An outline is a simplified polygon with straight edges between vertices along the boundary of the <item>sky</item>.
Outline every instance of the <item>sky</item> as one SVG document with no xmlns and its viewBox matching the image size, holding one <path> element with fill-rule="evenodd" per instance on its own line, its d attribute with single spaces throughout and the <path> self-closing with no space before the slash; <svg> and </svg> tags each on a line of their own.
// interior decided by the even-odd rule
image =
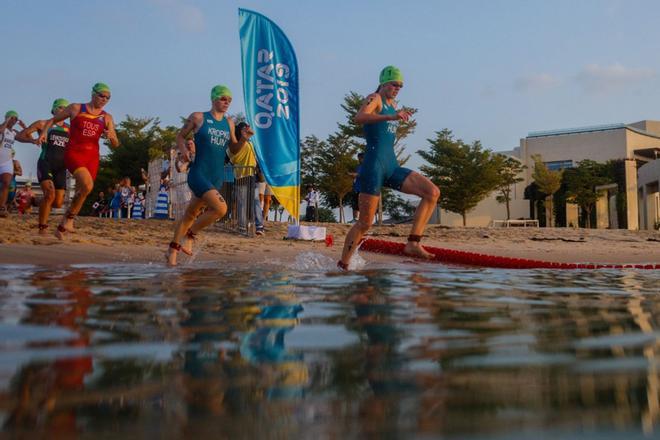
<svg viewBox="0 0 660 440">
<path fill-rule="evenodd" d="M 6 44 L 0 74 L 0 112 L 15 108 L 26 123 L 48 117 L 52 100 L 62 96 L 73 102 L 87 102 L 92 84 L 101 80 L 111 85 L 112 98 L 106 109 L 120 122 L 125 116 L 158 117 L 164 125 L 179 125 L 180 116 L 210 109 L 209 93 L 213 84 L 227 84 L 235 94 L 230 113 L 243 112 L 237 9 L 241 7 L 261 12 L 279 25 L 287 34 L 297 53 L 300 71 L 301 137 L 313 134 L 323 138 L 335 131 L 345 115 L 339 106 L 349 90 L 367 94 L 375 89 L 381 68 L 391 64 L 400 67 L 406 80 L 398 102 L 419 109 L 417 132 L 406 140 L 407 151 L 413 155 L 407 166 L 416 169 L 424 162 L 415 152 L 429 148 L 428 139 L 446 127 L 464 141 L 480 140 L 485 147 L 497 151 L 514 149 L 529 132 L 660 118 L 660 25 L 660 2 L 636 0 L 524 1 L 389 1 L 336 1 L 120 0 L 3 0 L 1 7 L 2 23 L 1 39 Z M 26 174 L 35 175 L 38 150 L 34 145 L 14 145 Z"/>
</svg>

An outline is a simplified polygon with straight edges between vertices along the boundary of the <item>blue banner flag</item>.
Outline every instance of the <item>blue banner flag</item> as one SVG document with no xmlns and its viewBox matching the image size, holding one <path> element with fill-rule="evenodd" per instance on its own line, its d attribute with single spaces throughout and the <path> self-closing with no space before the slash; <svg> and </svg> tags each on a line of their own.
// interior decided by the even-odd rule
<svg viewBox="0 0 660 440">
<path fill-rule="evenodd" d="M 252 139 L 259 165 L 275 196 L 297 222 L 299 217 L 300 193 L 299 73 L 296 56 L 291 44 L 286 36 L 278 26 L 265 16 L 245 9 L 239 9 L 239 30 L 241 46 L 243 87 L 247 120 L 256 132 Z"/>
</svg>

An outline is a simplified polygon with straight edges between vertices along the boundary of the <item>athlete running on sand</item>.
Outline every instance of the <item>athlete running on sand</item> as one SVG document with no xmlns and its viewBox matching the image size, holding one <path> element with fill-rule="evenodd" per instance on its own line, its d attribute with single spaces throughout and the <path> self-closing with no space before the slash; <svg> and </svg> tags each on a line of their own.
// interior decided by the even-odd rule
<svg viewBox="0 0 660 440">
<path fill-rule="evenodd" d="M 66 167 L 64 161 L 64 152 L 69 140 L 69 125 L 61 121 L 51 127 L 48 131 L 45 143 L 41 144 L 42 150 L 37 163 L 37 175 L 43 194 L 39 208 L 38 225 L 39 233 L 44 235 L 48 226 L 48 220 L 52 207 L 59 208 L 63 205 L 66 183 Z M 38 139 L 33 138 L 33 133 L 41 131 L 49 120 L 39 120 L 34 122 L 15 137 L 17 142 L 38 144 Z M 55 115 L 66 108 L 70 104 L 67 100 L 60 98 L 54 101 L 51 110 L 51 114 Z"/>
<path fill-rule="evenodd" d="M 399 166 L 394 150 L 396 131 L 399 120 L 406 121 L 410 118 L 411 114 L 405 110 L 397 110 L 395 99 L 403 85 L 403 77 L 399 69 L 393 66 L 387 66 L 380 73 L 378 90 L 368 96 L 354 119 L 356 123 L 363 124 L 367 144 L 364 161 L 360 169 L 359 219 L 352 227 L 346 237 L 341 259 L 338 263 L 339 268 L 347 270 L 350 260 L 365 233 L 369 230 L 376 212 L 382 186 L 386 186 L 404 193 L 416 195 L 422 198 L 415 213 L 412 228 L 404 252 L 412 256 L 427 258 L 433 257 L 420 244 L 422 233 L 437 203 L 440 193 L 439 189 L 427 178 L 411 170 Z"/>
<path fill-rule="evenodd" d="M 48 133 L 53 124 L 70 119 L 70 125 L 69 142 L 64 154 L 64 162 L 67 169 L 75 179 L 76 193 L 55 234 L 59 239 L 63 239 L 65 233 L 73 231 L 74 218 L 79 212 L 86 198 L 92 192 L 98 169 L 100 156 L 99 149 L 99 141 L 102 135 L 107 138 L 113 148 L 117 148 L 119 144 L 112 116 L 103 110 L 111 97 L 110 89 L 105 83 L 98 83 L 93 86 L 91 100 L 86 104 L 71 104 L 46 122 L 40 133 L 38 142 L 42 144 L 46 142 Z"/>
<path fill-rule="evenodd" d="M 13 129 L 17 123 L 24 129 L 25 125 L 18 117 L 18 113 L 12 109 L 6 112 L 4 121 L 0 126 L 0 217 L 7 217 L 7 204 L 9 193 L 9 188 L 14 175 L 13 146 L 17 130 Z"/>
<path fill-rule="evenodd" d="M 233 120 L 227 117 L 226 113 L 232 101 L 231 91 L 225 86 L 217 85 L 211 91 L 212 109 L 207 112 L 193 112 L 177 135 L 177 145 L 184 161 L 192 161 L 188 174 L 188 183 L 193 195 L 184 215 L 176 225 L 173 239 L 170 243 L 167 254 L 168 264 L 176 266 L 178 251 L 192 255 L 192 242 L 198 232 L 224 216 L 227 211 L 227 206 L 219 191 L 222 186 L 224 174 L 224 163 L 227 147 L 232 153 L 237 153 L 254 133 L 249 126 L 244 127 L 240 133 L 241 137 L 237 140 L 234 133 L 235 127 Z M 192 131 L 194 135 L 194 144 L 189 144 L 185 139 Z M 197 216 L 204 207 L 208 208 L 202 215 Z M 179 243 L 186 237 L 186 241 L 183 246 Z"/>
</svg>

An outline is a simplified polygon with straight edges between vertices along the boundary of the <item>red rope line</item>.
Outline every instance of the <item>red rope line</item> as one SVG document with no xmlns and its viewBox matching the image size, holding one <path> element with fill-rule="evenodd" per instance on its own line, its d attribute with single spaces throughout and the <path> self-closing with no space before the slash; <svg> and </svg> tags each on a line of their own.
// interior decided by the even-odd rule
<svg viewBox="0 0 660 440">
<path fill-rule="evenodd" d="M 488 255 L 479 253 L 426 246 L 423 246 L 425 250 L 434 255 L 434 258 L 430 261 L 462 265 L 502 268 L 523 269 L 545 268 L 560 269 L 604 269 L 609 268 L 620 269 L 624 268 L 647 269 L 660 269 L 660 264 L 605 264 L 575 263 L 560 263 L 537 260 Z M 370 252 L 394 255 L 408 256 L 403 251 L 406 244 L 374 239 L 365 239 L 359 249 Z"/>
</svg>

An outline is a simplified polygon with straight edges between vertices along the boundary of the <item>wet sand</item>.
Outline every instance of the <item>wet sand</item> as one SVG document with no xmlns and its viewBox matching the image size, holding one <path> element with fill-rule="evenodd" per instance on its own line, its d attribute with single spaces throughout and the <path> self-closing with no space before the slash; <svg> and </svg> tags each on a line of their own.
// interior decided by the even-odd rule
<svg viewBox="0 0 660 440">
<path fill-rule="evenodd" d="M 51 234 L 60 218 L 52 218 L 49 234 L 42 236 L 37 233 L 35 216 L 0 218 L 0 263 L 50 265 L 114 263 L 132 262 L 162 264 L 167 246 L 171 238 L 174 222 L 161 220 L 118 220 L 82 216 L 76 220 L 76 233 L 68 234 L 66 241 L 59 241 Z M 589 262 L 627 264 L 636 263 L 660 263 L 660 231 L 642 231 L 551 228 L 449 228 L 431 224 L 427 229 L 422 244 L 460 250 L 473 251 L 486 254 L 560 262 Z M 325 243 L 285 240 L 287 224 L 268 221 L 265 236 L 250 238 L 227 233 L 215 228 L 202 232 L 197 240 L 195 261 L 243 264 L 259 264 L 277 261 L 285 263 L 294 261 L 302 252 L 315 252 L 338 260 L 345 235 L 351 225 L 322 224 L 334 238 L 334 245 L 328 248 Z M 370 234 L 381 239 L 404 242 L 409 231 L 410 225 L 373 227 Z M 392 261 L 401 258 L 368 253 L 361 254 L 368 261 Z M 184 263 L 188 258 L 182 254 L 180 262 Z"/>
</svg>

